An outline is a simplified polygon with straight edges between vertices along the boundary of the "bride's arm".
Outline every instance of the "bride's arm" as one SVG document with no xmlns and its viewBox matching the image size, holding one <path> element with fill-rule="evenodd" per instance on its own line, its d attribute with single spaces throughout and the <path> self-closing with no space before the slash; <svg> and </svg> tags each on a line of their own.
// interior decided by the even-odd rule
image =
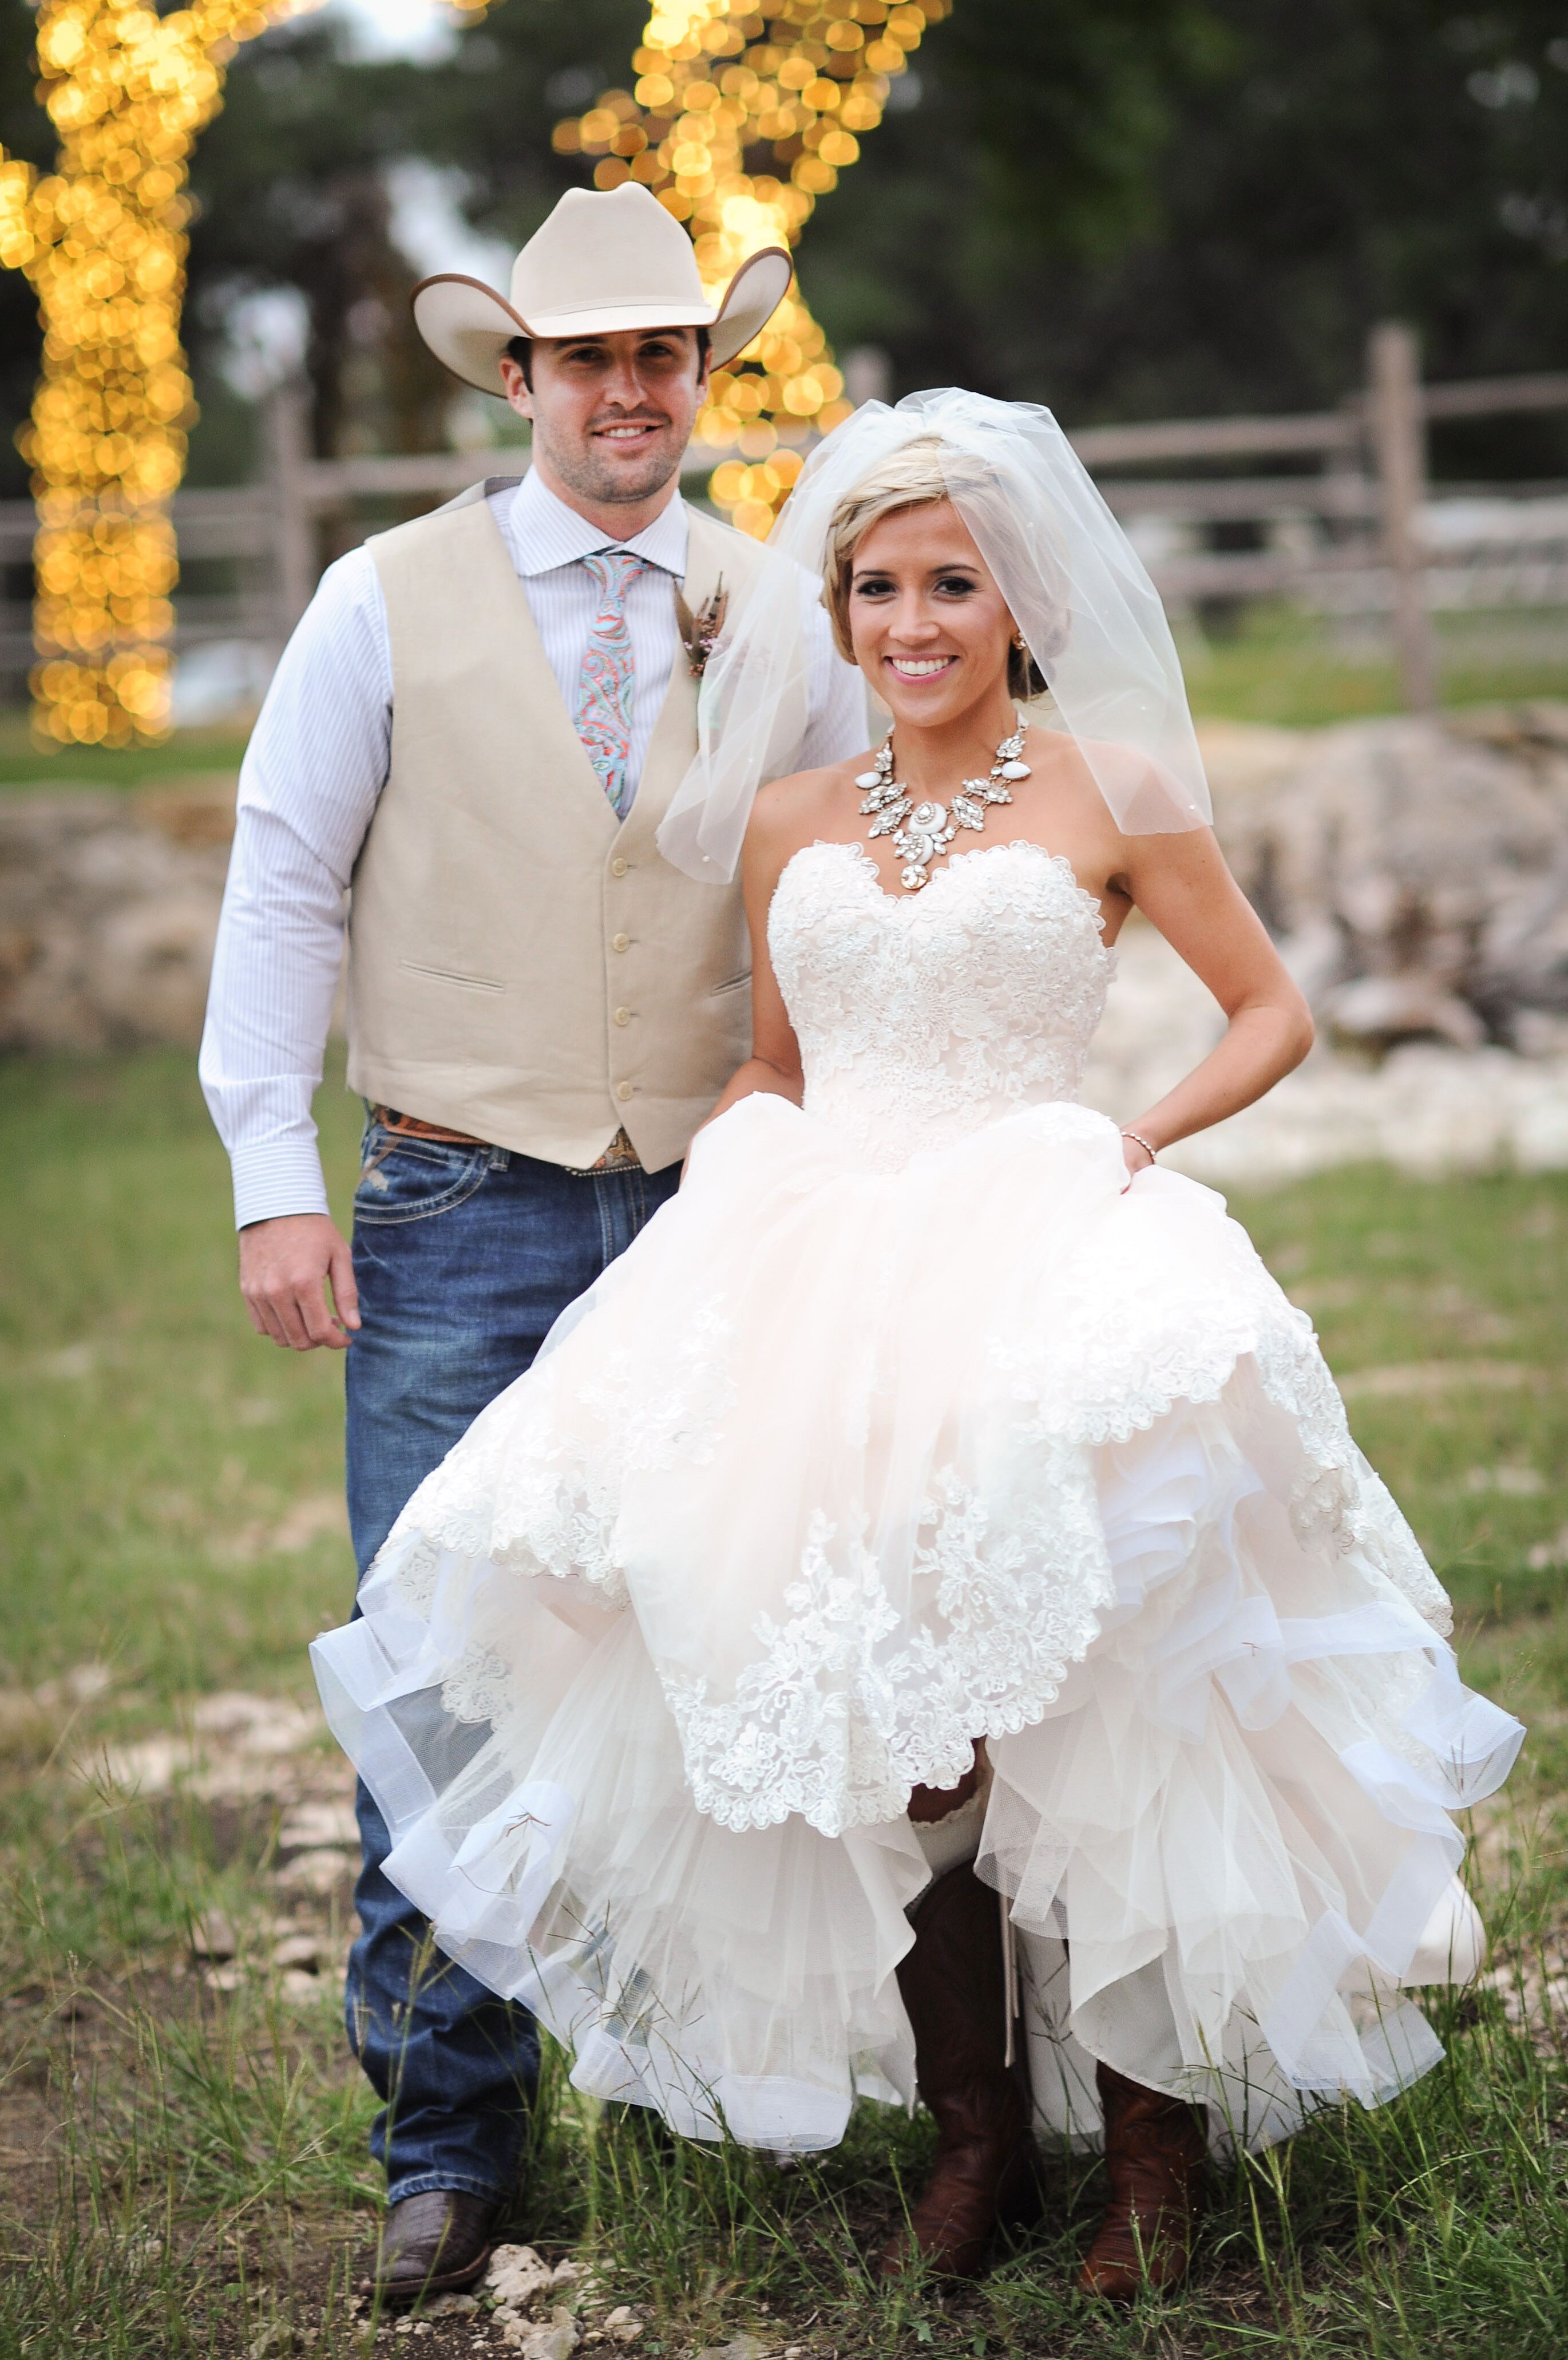
<svg viewBox="0 0 1568 2360">
<path fill-rule="evenodd" d="M 746 1097 L 761 1092 L 781 1096 L 799 1105 L 803 1092 L 803 1077 L 798 1043 L 772 967 L 768 937 L 768 915 L 779 877 L 795 845 L 785 825 L 781 807 L 795 781 L 784 780 L 760 791 L 747 830 L 742 855 L 741 880 L 752 947 L 753 1054 L 732 1076 L 708 1120 L 712 1121 Z"/>
<path fill-rule="evenodd" d="M 1185 833 L 1127 837 L 1125 890 L 1215 997 L 1229 1021 L 1225 1034 L 1211 1054 L 1169 1093 L 1131 1121 L 1129 1128 L 1157 1150 L 1212 1126 L 1257 1100 L 1301 1061 L 1313 1043 L 1313 1023 L 1307 1002 L 1285 968 L 1257 914 L 1232 877 L 1211 831 L 1203 828 Z M 1148 1160 L 1131 1138 L 1124 1140 L 1129 1169 L 1141 1169 Z"/>
</svg>

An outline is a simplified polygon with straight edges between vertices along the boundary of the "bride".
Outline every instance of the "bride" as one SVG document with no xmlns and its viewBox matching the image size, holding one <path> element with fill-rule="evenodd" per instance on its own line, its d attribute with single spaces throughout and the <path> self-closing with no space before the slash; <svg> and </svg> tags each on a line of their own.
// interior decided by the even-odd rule
<svg viewBox="0 0 1568 2360">
<path fill-rule="evenodd" d="M 812 454 L 780 522 L 773 561 L 717 646 L 702 685 L 702 750 L 659 836 L 664 857 L 719 882 L 741 870 L 754 946 L 755 1047 L 693 1145 L 682 1188 L 411 1499 L 362 1591 L 363 1616 L 314 1650 L 327 1713 L 393 1829 L 387 1874 L 430 1917 L 440 1946 L 569 2045 L 580 2090 L 655 2108 L 679 2134 L 803 2153 L 837 2143 L 857 2094 L 928 2104 L 939 2125 L 935 2177 L 880 2266 L 975 2273 L 994 2228 L 1029 2202 L 1038 2134 L 1105 2144 L 1113 2199 L 1081 2272 L 1085 2289 L 1122 2299 L 1184 2274 L 1205 2146 L 1278 2140 L 1324 2103 L 1388 2100 L 1442 2054 L 1408 1986 L 1473 1974 L 1483 1951 L 1454 1818 L 1506 1777 L 1522 1732 L 1457 1680 L 1445 1599 L 1390 1496 L 1357 1450 L 1313 1337 L 1214 1193 L 1158 1165 L 1160 1150 L 1256 1100 L 1306 1053 L 1309 1013 L 1218 852 L 1175 650 L 1153 587 L 1048 411 L 950 391 L 865 407 Z M 1125 1131 L 1074 1101 L 1124 922 L 1136 906 L 1206 982 L 1230 1021 L 1212 1055 Z M 806 692 L 800 568 L 818 575 L 837 637 L 893 719 L 884 743 L 853 765 L 775 781 Z"/>
</svg>

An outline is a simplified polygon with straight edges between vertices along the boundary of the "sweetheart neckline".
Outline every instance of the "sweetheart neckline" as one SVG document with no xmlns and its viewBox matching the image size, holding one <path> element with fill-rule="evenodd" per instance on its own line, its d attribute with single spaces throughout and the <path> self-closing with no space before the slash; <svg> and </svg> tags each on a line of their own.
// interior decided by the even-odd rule
<svg viewBox="0 0 1568 2360">
<path fill-rule="evenodd" d="M 1068 856 L 1052 852 L 1031 839 L 1014 839 L 975 847 L 950 856 L 921 891 L 906 894 L 891 894 L 880 883 L 880 870 L 863 846 L 843 839 L 818 839 L 799 847 L 784 864 L 774 890 L 775 898 L 790 869 L 808 852 L 824 849 L 847 853 L 867 880 L 877 898 L 895 909 L 929 905 L 929 896 L 935 886 L 962 865 L 999 854 L 1023 851 L 1036 854 L 1050 868 L 1064 877 L 1073 892 L 1089 906 L 1097 929 L 1103 936 L 1105 922 L 1098 899 L 1079 882 Z M 1113 956 L 1112 947 L 1102 941 L 1096 945 L 1105 957 Z"/>
</svg>

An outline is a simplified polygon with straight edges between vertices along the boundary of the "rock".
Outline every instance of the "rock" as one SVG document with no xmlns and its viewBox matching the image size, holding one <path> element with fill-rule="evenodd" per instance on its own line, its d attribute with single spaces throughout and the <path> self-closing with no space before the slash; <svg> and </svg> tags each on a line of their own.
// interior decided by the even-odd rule
<svg viewBox="0 0 1568 2360">
<path fill-rule="evenodd" d="M 212 1909 L 203 1913 L 193 1921 L 191 1931 L 191 1949 L 198 1959 L 218 1961 L 229 1961 L 235 1956 L 238 1945 L 236 1933 L 232 1922 L 223 1911 Z"/>
<path fill-rule="evenodd" d="M 330 1895 L 357 1874 L 360 1857 L 343 1849 L 304 1851 L 293 1856 L 277 1872 L 279 1885 L 292 1891 L 320 1896 Z"/>
<path fill-rule="evenodd" d="M 428 2300 L 421 2306 L 423 2316 L 430 2320 L 471 2316 L 478 2312 L 479 2305 L 476 2298 L 470 2293 L 450 2292 Z"/>
<path fill-rule="evenodd" d="M 1493 1045 L 1465 1052 L 1432 1039 L 1397 1044 L 1377 1068 L 1365 1054 L 1337 1055 L 1325 1022 L 1316 1051 L 1264 1099 L 1213 1129 L 1166 1151 L 1160 1161 L 1214 1186 L 1269 1185 L 1349 1162 L 1385 1161 L 1418 1175 L 1509 1167 L 1537 1172 L 1568 1167 L 1568 1053 L 1519 1055 Z M 1122 1123 L 1134 1122 L 1206 1054 L 1223 1032 L 1224 1017 L 1210 994 L 1151 926 L 1138 922 L 1124 929 L 1105 1021 L 1093 1046 L 1082 1094 L 1084 1102 Z"/>
<path fill-rule="evenodd" d="M 1474 1007 L 1454 993 L 1443 991 L 1432 978 L 1419 974 L 1366 974 L 1319 994 L 1319 1011 L 1339 1042 L 1384 1052 L 1408 1038 L 1438 1038 L 1464 1050 L 1478 1047 L 1486 1041 L 1486 1027 Z"/>
<path fill-rule="evenodd" d="M 1533 707 L 1528 727 L 1479 728 L 1423 716 L 1367 721 L 1301 737 L 1293 767 L 1241 789 L 1216 781 L 1216 827 L 1236 876 L 1279 941 L 1304 947 L 1291 962 L 1313 1004 L 1327 1011 L 1336 989 L 1372 977 L 1407 988 L 1372 1000 L 1377 1021 L 1356 1024 L 1356 1037 L 1378 1048 L 1421 1035 L 1467 1045 L 1486 1038 L 1509 1044 L 1519 1010 L 1568 1011 L 1568 705 L 1558 727 L 1553 708 Z"/>
<path fill-rule="evenodd" d="M 49 1710 L 87 1704 L 105 1694 L 114 1685 L 115 1676 L 112 1666 L 99 1661 L 90 1659 L 66 1671 L 59 1678 L 42 1681 L 33 1692 L 39 1705 Z"/>
<path fill-rule="evenodd" d="M 521 2360 L 566 2360 L 580 2340 L 581 2332 L 571 2312 L 560 2306 L 552 2310 L 546 2321 L 530 2323 L 516 2319 L 506 2321 L 501 2329 L 504 2342 L 521 2355 Z"/>
<path fill-rule="evenodd" d="M 199 1039 L 233 823 L 234 781 L 223 778 L 134 793 L 59 788 L 7 798 L 0 808 L 0 1047 L 15 1050 L 100 1051 L 121 1044 L 158 1042 L 194 1045 Z"/>
<path fill-rule="evenodd" d="M 706 2348 L 695 2355 L 695 2360 L 763 2360 L 767 2348 L 759 2338 L 750 2333 L 743 2333 L 723 2346 Z"/>
<path fill-rule="evenodd" d="M 280 1969 L 299 1969 L 312 1973 L 320 1972 L 323 1961 L 324 1943 L 319 1936 L 310 1933 L 293 1933 L 276 1941 L 271 1953 L 273 1965 Z"/>
<path fill-rule="evenodd" d="M 285 1852 L 338 1847 L 357 1847 L 360 1841 L 356 1818 L 352 1803 L 323 1800 L 307 1800 L 292 1808 L 278 1831 L 278 1850 Z"/>
<path fill-rule="evenodd" d="M 521 2311 L 553 2282 L 554 2272 L 531 2247 L 509 2245 L 495 2248 L 486 2276 L 485 2286 L 500 2304 Z"/>
<path fill-rule="evenodd" d="M 602 2322 L 603 2332 L 618 2344 L 630 2344 L 644 2333 L 644 2323 L 631 2305 L 619 2305 L 610 2311 Z"/>
<path fill-rule="evenodd" d="M 1282 781 L 1299 767 L 1310 733 L 1296 729 L 1214 719 L 1198 726 L 1199 747 L 1217 811 L 1226 808 L 1234 800 Z"/>
<path fill-rule="evenodd" d="M 221 1692 L 199 1699 L 189 1709 L 188 1729 L 90 1752 L 78 1758 L 77 1768 L 89 1779 L 103 1780 L 147 1798 L 180 1786 L 201 1799 L 234 1801 L 275 1794 L 292 1803 L 302 1785 L 301 1757 L 313 1753 L 321 1725 L 318 1714 L 287 1699 L 236 1692 Z"/>
</svg>

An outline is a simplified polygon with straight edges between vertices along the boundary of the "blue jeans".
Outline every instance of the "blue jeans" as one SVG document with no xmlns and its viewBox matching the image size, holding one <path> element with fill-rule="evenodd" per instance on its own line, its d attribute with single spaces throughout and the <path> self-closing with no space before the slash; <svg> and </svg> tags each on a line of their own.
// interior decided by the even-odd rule
<svg viewBox="0 0 1568 2360">
<path fill-rule="evenodd" d="M 363 1321 L 347 1354 L 347 1480 L 351 1530 L 362 1578 L 409 1496 L 485 1406 L 531 1362 L 553 1320 L 623 1251 L 678 1185 L 679 1169 L 580 1175 L 501 1149 L 403 1139 L 371 1122 L 354 1214 L 354 1260 Z M 390 1840 L 380 1811 L 362 1783 L 356 1799 L 365 1860 L 354 1895 L 362 1929 L 350 1955 L 345 2002 L 350 2041 L 382 2103 L 371 2150 L 386 2169 L 389 2202 L 436 2188 L 504 2200 L 516 2180 L 539 2063 L 539 2033 L 528 2010 L 502 2001 L 432 1947 L 427 1921 L 383 1874 Z"/>
</svg>

